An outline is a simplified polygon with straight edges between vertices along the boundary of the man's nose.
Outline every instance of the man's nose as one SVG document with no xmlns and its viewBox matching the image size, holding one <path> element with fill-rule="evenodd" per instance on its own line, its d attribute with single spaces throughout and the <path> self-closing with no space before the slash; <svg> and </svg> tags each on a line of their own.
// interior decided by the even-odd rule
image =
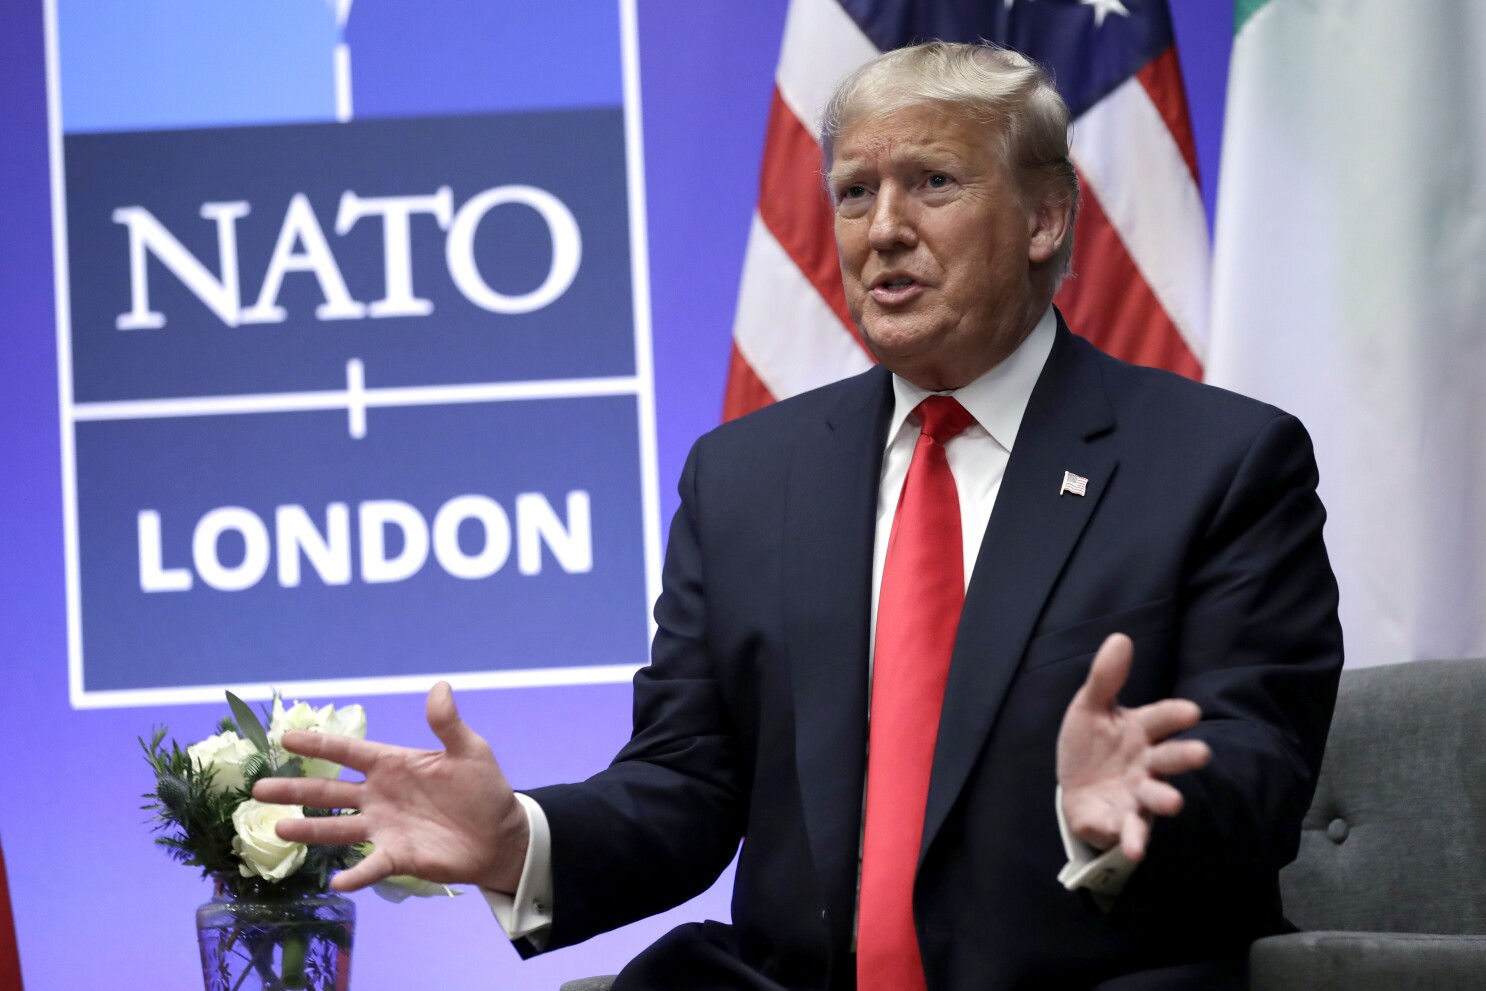
<svg viewBox="0 0 1486 991">
<path fill-rule="evenodd" d="M 917 242 L 916 231 L 913 224 L 911 199 L 895 185 L 884 183 L 879 189 L 873 205 L 873 211 L 868 233 L 870 247 L 876 251 L 888 251 L 900 248 L 912 248 Z"/>
</svg>

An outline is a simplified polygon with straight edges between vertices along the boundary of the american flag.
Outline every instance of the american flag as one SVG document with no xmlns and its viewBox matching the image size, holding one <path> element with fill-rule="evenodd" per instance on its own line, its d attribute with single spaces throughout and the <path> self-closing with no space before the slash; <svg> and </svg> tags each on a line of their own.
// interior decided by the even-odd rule
<svg viewBox="0 0 1486 991">
<path fill-rule="evenodd" d="M 1075 230 L 1074 277 L 1065 282 L 1056 300 L 1071 327 L 1117 357 L 1201 378 L 1207 331 L 1210 251 L 1193 139 L 1166 0 L 790 0 L 765 145 L 758 204 L 753 218 L 737 308 L 723 418 L 732 419 L 772 402 L 865 370 L 872 361 L 852 326 L 839 277 L 830 206 L 822 193 L 818 118 L 836 81 L 880 52 L 921 40 L 992 41 L 1020 50 L 1050 68 L 1074 118 L 1072 156 L 1082 183 L 1083 199 Z"/>
</svg>

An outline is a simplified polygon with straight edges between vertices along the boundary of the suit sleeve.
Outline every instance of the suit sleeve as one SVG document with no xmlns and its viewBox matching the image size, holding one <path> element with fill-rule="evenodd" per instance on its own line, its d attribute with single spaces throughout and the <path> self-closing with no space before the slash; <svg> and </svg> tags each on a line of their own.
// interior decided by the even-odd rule
<svg viewBox="0 0 1486 991">
<path fill-rule="evenodd" d="M 544 949 L 554 949 L 668 909 L 704 891 L 730 862 L 740 839 L 746 814 L 746 783 L 734 727 L 718 684 L 707 644 L 704 581 L 696 494 L 701 459 L 700 444 L 690 454 L 680 482 L 681 504 L 670 529 L 651 664 L 637 673 L 634 685 L 634 733 L 609 768 L 583 783 L 536 789 L 527 793 L 541 805 L 551 826 L 554 922 Z"/>
<path fill-rule="evenodd" d="M 1197 885 L 1234 892 L 1235 898 L 1273 896 L 1273 877 L 1297 853 L 1300 824 L 1313 798 L 1343 658 L 1337 589 L 1321 536 L 1325 513 L 1316 494 L 1317 471 L 1309 438 L 1296 418 L 1280 413 L 1259 430 L 1204 532 L 1191 551 L 1184 586 L 1173 695 L 1197 701 L 1204 713 L 1200 724 L 1183 735 L 1207 741 L 1214 754 L 1208 768 L 1173 779 L 1187 802 L 1180 816 L 1155 822 L 1148 855 L 1117 900 L 1115 913 L 1136 916 L 1172 909 L 1170 894 Z"/>
</svg>

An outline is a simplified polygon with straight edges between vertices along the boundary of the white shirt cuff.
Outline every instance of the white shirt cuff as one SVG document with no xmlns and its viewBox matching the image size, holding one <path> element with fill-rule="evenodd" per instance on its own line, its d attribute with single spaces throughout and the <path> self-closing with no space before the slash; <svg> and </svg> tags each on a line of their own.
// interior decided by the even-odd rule
<svg viewBox="0 0 1486 991">
<path fill-rule="evenodd" d="M 1089 889 L 1099 907 L 1107 912 L 1112 907 L 1114 898 L 1122 890 L 1137 866 L 1124 856 L 1118 844 L 1109 850 L 1102 853 L 1074 836 L 1064 819 L 1060 786 L 1055 789 L 1055 803 L 1057 822 L 1068 862 L 1058 874 L 1058 880 L 1069 891 Z"/>
<path fill-rule="evenodd" d="M 526 813 L 529 827 L 529 846 L 515 895 L 480 889 L 498 922 L 511 940 L 525 938 L 540 950 L 546 942 L 546 933 L 553 921 L 552 891 L 553 887 L 550 828 L 544 812 L 536 801 L 521 793 L 516 793 L 516 798 Z"/>
</svg>

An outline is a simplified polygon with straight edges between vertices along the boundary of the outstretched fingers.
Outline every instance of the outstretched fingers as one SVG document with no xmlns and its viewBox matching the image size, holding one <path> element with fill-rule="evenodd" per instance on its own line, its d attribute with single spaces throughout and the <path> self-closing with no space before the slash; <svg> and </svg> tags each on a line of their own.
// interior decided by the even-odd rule
<svg viewBox="0 0 1486 991">
<path fill-rule="evenodd" d="M 1164 778 L 1205 767 L 1211 757 L 1211 749 L 1203 740 L 1182 740 L 1169 740 L 1155 746 L 1150 750 L 1146 760 L 1146 766 L 1150 773 Z"/>
<path fill-rule="evenodd" d="M 1108 711 L 1115 707 L 1118 694 L 1127 679 L 1133 660 L 1133 643 L 1127 635 L 1115 632 L 1106 638 L 1096 654 L 1085 682 L 1076 695 L 1073 703 L 1075 707 L 1098 712 Z"/>
<path fill-rule="evenodd" d="M 463 721 L 459 714 L 453 698 L 452 689 L 448 682 L 440 681 L 430 690 L 426 704 L 426 718 L 429 726 L 448 751 L 455 756 L 467 756 L 486 745 L 484 740 Z"/>
<path fill-rule="evenodd" d="M 1168 817 L 1173 817 L 1180 812 L 1184 804 L 1184 799 L 1180 791 L 1166 782 L 1155 779 L 1148 779 L 1139 783 L 1135 790 L 1135 799 L 1141 809 L 1150 814 Z"/>
<path fill-rule="evenodd" d="M 1153 743 L 1157 743 L 1175 734 L 1195 726 L 1201 720 L 1201 709 L 1197 704 L 1185 699 L 1165 699 L 1133 710 L 1133 714 L 1145 731 L 1148 739 Z"/>
<path fill-rule="evenodd" d="M 358 783 L 326 778 L 307 777 L 303 778 L 263 778 L 256 783 L 252 792 L 253 797 L 259 801 L 278 804 L 308 806 L 318 808 L 359 808 L 361 787 Z"/>
<path fill-rule="evenodd" d="M 293 842 L 320 845 L 350 845 L 366 841 L 369 837 L 368 825 L 361 815 L 340 815 L 305 818 L 288 818 L 277 821 L 275 828 L 280 838 Z"/>
<path fill-rule="evenodd" d="M 336 734 L 298 730 L 289 730 L 284 733 L 282 741 L 284 748 L 292 753 L 307 757 L 324 759 L 365 773 L 380 755 L 399 748 Z"/>
<path fill-rule="evenodd" d="M 354 866 L 335 875 L 331 885 L 334 890 L 341 892 L 352 892 L 374 884 L 396 873 L 395 866 L 389 856 L 379 848 L 373 850 L 367 857 Z"/>
<path fill-rule="evenodd" d="M 1135 708 L 1123 708 L 1117 701 L 1133 667 L 1134 647 L 1130 637 L 1116 632 L 1107 637 L 1096 653 L 1085 680 L 1067 710 L 1058 738 L 1057 773 L 1062 786 L 1065 822 L 1075 837 L 1101 850 L 1117 845 L 1131 863 L 1140 861 L 1146 853 L 1154 818 L 1178 816 L 1184 805 L 1182 793 L 1165 779 L 1206 766 L 1212 754 L 1206 742 L 1173 737 L 1197 725 L 1203 716 L 1200 707 L 1186 699 L 1167 699 Z"/>
<path fill-rule="evenodd" d="M 1143 859 L 1145 853 L 1150 831 L 1149 821 L 1143 816 L 1137 813 L 1132 812 L 1126 815 L 1120 833 L 1120 845 L 1123 856 L 1132 863 L 1137 863 Z"/>
</svg>

